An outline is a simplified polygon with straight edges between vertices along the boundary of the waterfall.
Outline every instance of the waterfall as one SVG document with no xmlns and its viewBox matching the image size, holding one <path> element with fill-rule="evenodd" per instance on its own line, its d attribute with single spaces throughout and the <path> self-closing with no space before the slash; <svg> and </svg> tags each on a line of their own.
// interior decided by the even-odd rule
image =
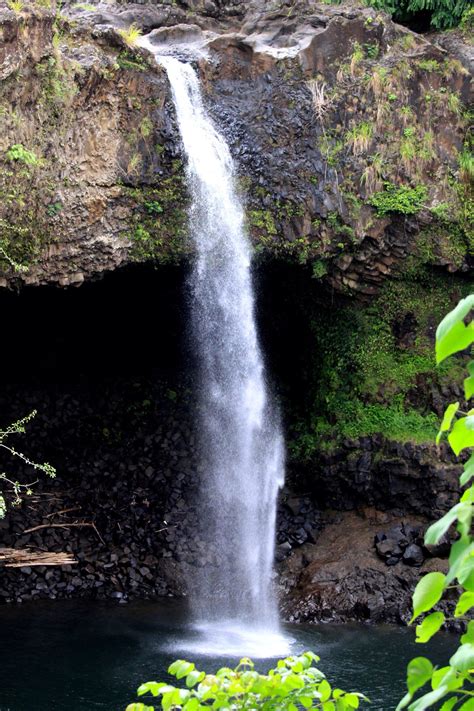
<svg viewBox="0 0 474 711">
<path fill-rule="evenodd" d="M 245 228 L 243 206 L 236 190 L 234 165 L 227 143 L 214 125 L 204 106 L 198 77 L 191 65 L 169 56 L 157 56 L 157 60 L 166 70 L 171 87 L 186 163 L 186 175 L 191 197 L 189 223 L 196 254 L 190 281 L 193 337 L 199 363 L 198 396 L 198 428 L 204 473 L 199 506 L 210 547 L 216 552 L 217 564 L 198 569 L 189 585 L 193 608 L 202 628 L 216 626 L 228 631 L 277 633 L 278 629 L 277 605 L 272 586 L 277 495 L 284 478 L 284 448 L 278 415 L 270 402 L 265 377 L 265 369 L 257 334 L 251 270 L 251 249 Z"/>
</svg>

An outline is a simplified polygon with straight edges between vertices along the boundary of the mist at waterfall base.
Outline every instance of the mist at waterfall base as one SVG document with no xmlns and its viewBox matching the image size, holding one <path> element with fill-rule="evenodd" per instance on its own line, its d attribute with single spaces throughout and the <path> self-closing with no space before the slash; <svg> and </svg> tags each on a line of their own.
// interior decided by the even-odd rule
<svg viewBox="0 0 474 711">
<path fill-rule="evenodd" d="M 177 641 L 189 637 L 190 643 L 197 634 L 188 624 L 188 611 L 178 601 L 139 602 L 123 605 L 76 600 L 72 601 L 37 601 L 19 606 L 0 606 L 0 626 L 5 643 L 0 646 L 0 666 L 1 670 L 0 711 L 89 711 L 93 710 L 120 711 L 136 699 L 135 691 L 143 681 L 168 681 L 167 667 L 177 657 L 171 650 Z M 457 647 L 457 635 L 439 634 L 421 649 L 414 641 L 414 629 L 389 626 L 344 625 L 284 626 L 284 631 L 295 640 L 292 650 L 296 653 L 306 649 L 313 649 L 321 658 L 317 666 L 325 673 L 329 681 L 340 688 L 365 692 L 371 700 L 372 711 L 393 711 L 405 691 L 406 665 L 411 658 L 423 654 L 442 667 Z M 212 672 L 225 665 L 236 666 L 239 658 L 232 655 L 223 656 L 203 653 L 183 656 L 194 661 L 199 669 Z M 276 655 L 268 655 L 272 658 L 257 661 L 257 670 L 265 672 L 274 664 Z"/>
<path fill-rule="evenodd" d="M 289 643 L 279 630 L 277 603 L 272 587 L 277 497 L 284 478 L 284 448 L 279 419 L 267 390 L 264 365 L 257 334 L 251 270 L 251 250 L 244 224 L 244 211 L 235 187 L 235 169 L 228 145 L 211 120 L 204 106 L 198 76 L 190 64 L 160 53 L 144 39 L 144 46 L 152 50 L 158 63 L 167 71 L 185 160 L 187 184 L 191 195 L 189 230 L 196 252 L 190 280 L 191 325 L 200 376 L 196 394 L 198 405 L 198 435 L 204 472 L 198 504 L 201 523 L 200 537 L 214 557 L 213 564 L 193 570 L 188 577 L 188 588 L 199 637 L 193 644 L 186 640 L 187 650 L 260 656 L 287 653 Z"/>
</svg>

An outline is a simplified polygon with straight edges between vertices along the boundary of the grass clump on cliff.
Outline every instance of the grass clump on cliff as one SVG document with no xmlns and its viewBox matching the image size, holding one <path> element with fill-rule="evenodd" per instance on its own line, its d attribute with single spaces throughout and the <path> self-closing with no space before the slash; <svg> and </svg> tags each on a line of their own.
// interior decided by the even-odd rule
<svg viewBox="0 0 474 711">
<path fill-rule="evenodd" d="M 137 46 L 139 38 L 142 36 L 142 30 L 138 27 L 136 23 L 132 23 L 128 28 L 118 30 L 118 33 L 129 47 L 133 47 Z"/>
</svg>

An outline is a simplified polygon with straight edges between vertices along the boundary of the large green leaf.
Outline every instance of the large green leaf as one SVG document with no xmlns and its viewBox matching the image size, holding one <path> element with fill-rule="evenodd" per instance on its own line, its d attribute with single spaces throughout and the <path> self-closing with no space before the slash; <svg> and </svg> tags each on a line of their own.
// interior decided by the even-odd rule
<svg viewBox="0 0 474 711">
<path fill-rule="evenodd" d="M 470 643 L 466 643 L 461 645 L 450 660 L 450 665 L 457 670 L 461 672 L 466 672 L 474 668 L 474 644 Z"/>
<path fill-rule="evenodd" d="M 426 657 L 418 657 L 413 659 L 408 663 L 407 670 L 407 687 L 410 694 L 412 695 L 430 680 L 433 672 L 433 665 Z"/>
<path fill-rule="evenodd" d="M 474 415 L 470 415 L 457 420 L 448 436 L 448 440 L 453 451 L 457 456 L 464 449 L 470 447 L 474 447 Z"/>
<path fill-rule="evenodd" d="M 451 427 L 453 419 L 459 408 L 459 402 L 449 404 L 445 411 L 436 440 L 436 443 L 439 444 L 443 433 L 449 431 Z"/>
<path fill-rule="evenodd" d="M 464 389 L 466 401 L 467 400 L 474 396 L 474 360 L 469 363 L 467 367 L 469 375 L 464 381 Z"/>
<path fill-rule="evenodd" d="M 474 606 L 474 592 L 469 591 L 465 591 L 460 597 L 456 606 L 454 614 L 456 618 L 462 616 Z"/>
<path fill-rule="evenodd" d="M 474 711 L 474 698 L 470 698 L 461 705 L 458 709 L 458 711 Z"/>
<path fill-rule="evenodd" d="M 463 570 L 466 563 L 471 560 L 474 553 L 474 544 L 468 536 L 465 536 L 454 543 L 451 547 L 449 558 L 450 567 L 446 579 L 446 584 L 450 583 L 454 580 L 461 574 L 460 571 Z"/>
<path fill-rule="evenodd" d="M 424 711 L 432 706 L 449 692 L 449 687 L 442 685 L 436 689 L 426 694 L 418 699 L 409 706 L 409 711 Z"/>
<path fill-rule="evenodd" d="M 460 482 L 461 486 L 466 485 L 471 479 L 474 475 L 474 453 L 472 453 L 469 459 L 464 466 L 464 470 L 460 478 Z"/>
<path fill-rule="evenodd" d="M 450 313 L 446 315 L 437 328 L 436 337 L 436 357 L 438 364 L 451 354 L 466 348 L 474 341 L 474 328 L 471 323 L 467 327 L 464 323 L 464 319 L 474 307 L 474 293 L 460 301 L 460 302 Z"/>
<path fill-rule="evenodd" d="M 463 636 L 461 638 L 461 642 L 462 644 L 469 643 L 474 644 L 474 620 L 470 620 L 468 624 L 467 629 Z"/>
<path fill-rule="evenodd" d="M 445 575 L 439 572 L 432 572 L 424 576 L 418 583 L 413 594 L 413 614 L 411 622 L 422 613 L 430 610 L 440 599 L 443 593 L 446 578 Z"/>
<path fill-rule="evenodd" d="M 445 620 L 445 615 L 441 612 L 434 612 L 427 616 L 416 628 L 416 643 L 426 643 L 441 628 Z"/>
<path fill-rule="evenodd" d="M 426 545 L 436 545 L 444 534 L 445 534 L 450 527 L 457 519 L 459 513 L 463 506 L 463 504 L 459 503 L 453 507 L 440 519 L 431 525 L 426 531 L 424 539 Z"/>
</svg>

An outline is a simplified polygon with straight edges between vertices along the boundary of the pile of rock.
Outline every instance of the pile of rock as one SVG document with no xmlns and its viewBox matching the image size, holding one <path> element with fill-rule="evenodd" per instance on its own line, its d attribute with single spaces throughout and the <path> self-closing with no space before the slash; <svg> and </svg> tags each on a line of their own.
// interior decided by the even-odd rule
<svg viewBox="0 0 474 711">
<path fill-rule="evenodd" d="M 448 536 L 444 536 L 439 545 L 426 547 L 424 543 L 424 529 L 420 526 L 413 526 L 407 523 L 400 523 L 386 531 L 380 531 L 375 535 L 374 544 L 377 555 L 389 566 L 393 566 L 399 563 L 414 567 L 420 567 L 428 557 L 446 557 L 449 553 L 450 541 Z"/>
</svg>

